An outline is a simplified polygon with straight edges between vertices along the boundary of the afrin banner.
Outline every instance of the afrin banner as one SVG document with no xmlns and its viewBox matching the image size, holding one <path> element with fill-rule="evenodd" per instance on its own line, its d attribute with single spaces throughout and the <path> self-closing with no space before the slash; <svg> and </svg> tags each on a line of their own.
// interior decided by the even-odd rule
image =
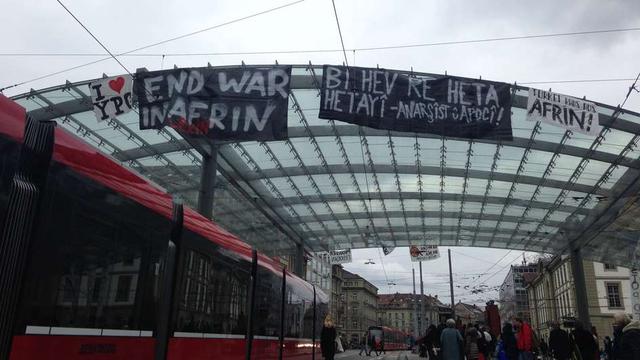
<svg viewBox="0 0 640 360">
<path fill-rule="evenodd" d="M 595 103 L 551 92 L 530 88 L 528 93 L 527 116 L 527 120 L 532 121 L 540 121 L 580 133 L 593 136 L 597 136 L 601 129 Z"/>
<path fill-rule="evenodd" d="M 512 140 L 511 117 L 511 98 L 510 85 L 502 83 L 448 76 L 436 79 L 427 77 L 411 76 L 395 71 L 379 69 L 324 65 L 319 117 L 323 119 L 333 119 L 373 128 L 409 132 L 431 133 L 448 136 L 471 138 L 486 138 Z"/>
<path fill-rule="evenodd" d="M 331 264 L 341 264 L 348 263 L 352 262 L 352 258 L 351 249 L 347 249 L 343 250 L 333 250 L 329 251 L 330 261 Z"/>
<path fill-rule="evenodd" d="M 287 119 L 291 72 L 291 66 L 244 66 L 228 68 L 189 68 L 137 73 L 134 88 L 139 103 L 140 129 L 155 129 L 170 126 L 190 134 L 199 134 L 222 140 L 281 140 L 287 138 Z"/>
<path fill-rule="evenodd" d="M 432 260 L 436 259 L 440 257 L 439 250 L 437 245 L 424 245 L 422 246 L 410 246 L 410 255 L 413 262 Z"/>
<path fill-rule="evenodd" d="M 129 74 L 115 77 L 99 79 L 89 84 L 90 91 L 93 105 L 94 114 L 99 122 L 122 115 L 131 111 L 132 105 L 132 78 Z"/>
</svg>

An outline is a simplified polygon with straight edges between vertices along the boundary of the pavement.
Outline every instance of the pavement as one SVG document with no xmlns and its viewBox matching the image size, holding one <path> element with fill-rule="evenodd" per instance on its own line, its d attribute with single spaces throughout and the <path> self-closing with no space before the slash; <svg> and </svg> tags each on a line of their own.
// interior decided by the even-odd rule
<svg viewBox="0 0 640 360">
<path fill-rule="evenodd" d="M 374 352 L 370 357 L 366 356 L 358 356 L 359 350 L 347 350 L 346 352 L 337 354 L 335 356 L 335 360 L 400 360 L 418 360 L 419 358 L 417 354 L 413 354 L 409 351 L 389 351 L 376 357 Z"/>
</svg>

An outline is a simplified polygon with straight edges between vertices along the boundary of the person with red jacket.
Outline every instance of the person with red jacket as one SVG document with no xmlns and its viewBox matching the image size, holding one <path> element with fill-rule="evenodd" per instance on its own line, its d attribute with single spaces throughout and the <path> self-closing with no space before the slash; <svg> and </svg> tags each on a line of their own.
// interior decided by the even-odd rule
<svg viewBox="0 0 640 360">
<path fill-rule="evenodd" d="M 519 318 L 514 319 L 514 326 L 517 330 L 516 338 L 517 342 L 517 346 L 519 353 L 519 360 L 534 360 L 533 351 L 533 332 L 530 325 L 526 322 Z"/>
</svg>

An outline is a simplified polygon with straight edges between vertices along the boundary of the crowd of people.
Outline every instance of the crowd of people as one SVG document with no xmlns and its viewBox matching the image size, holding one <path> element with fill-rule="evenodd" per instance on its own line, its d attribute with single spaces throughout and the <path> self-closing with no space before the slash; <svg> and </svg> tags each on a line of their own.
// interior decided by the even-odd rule
<svg viewBox="0 0 640 360">
<path fill-rule="evenodd" d="M 427 331 L 426 335 L 417 341 L 420 356 L 435 360 L 532 360 L 537 359 L 552 360 L 640 360 L 640 321 L 633 321 L 625 313 L 615 314 L 613 326 L 613 340 L 608 336 L 601 340 L 594 326 L 589 330 L 581 321 L 576 321 L 572 329 L 568 331 L 561 328 L 559 322 L 551 322 L 551 331 L 547 340 L 538 336 L 527 322 L 517 318 L 504 324 L 500 334 L 492 335 L 488 328 L 475 325 L 461 326 L 451 319 L 437 327 L 432 325 Z"/>
<path fill-rule="evenodd" d="M 613 339 L 608 336 L 601 340 L 594 326 L 589 330 L 582 322 L 576 321 L 572 329 L 568 331 L 561 328 L 560 323 L 555 321 L 550 322 L 551 330 L 547 339 L 540 338 L 526 321 L 518 318 L 504 324 L 499 335 L 493 335 L 488 328 L 477 325 L 459 325 L 452 319 L 438 326 L 431 325 L 424 336 L 415 342 L 420 356 L 434 360 L 530 360 L 538 359 L 552 360 L 640 360 L 640 321 L 632 319 L 623 312 L 614 315 L 613 328 Z M 325 321 L 321 336 L 321 347 L 324 359 L 334 360 L 336 331 L 330 316 Z M 360 354 L 371 355 L 367 350 L 366 341 L 362 341 Z"/>
</svg>

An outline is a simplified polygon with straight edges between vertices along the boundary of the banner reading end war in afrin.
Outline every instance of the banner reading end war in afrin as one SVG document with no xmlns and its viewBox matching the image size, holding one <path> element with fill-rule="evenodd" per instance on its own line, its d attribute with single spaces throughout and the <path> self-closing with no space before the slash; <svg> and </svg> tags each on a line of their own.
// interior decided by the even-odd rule
<svg viewBox="0 0 640 360">
<path fill-rule="evenodd" d="M 421 76 L 411 76 L 401 72 L 379 69 L 324 65 L 319 118 L 332 119 L 380 129 L 408 132 L 432 133 L 447 136 L 470 138 L 489 138 L 505 140 L 512 140 L 511 117 L 511 95 L 510 84 L 446 76 L 441 78 L 433 78 Z"/>
<path fill-rule="evenodd" d="M 597 137 L 601 130 L 599 122 L 599 117 L 595 103 L 556 93 L 530 88 L 528 93 L 527 116 L 527 120 L 532 121 L 541 121 L 576 132 Z"/>
<path fill-rule="evenodd" d="M 291 66 L 243 66 L 230 68 L 188 68 L 149 72 L 137 72 L 134 84 L 134 91 L 139 101 L 140 129 L 158 129 L 164 126 L 170 126 L 186 133 L 198 135 L 207 135 L 212 138 L 223 140 L 281 140 L 287 137 L 288 98 L 290 89 Z"/>
</svg>

